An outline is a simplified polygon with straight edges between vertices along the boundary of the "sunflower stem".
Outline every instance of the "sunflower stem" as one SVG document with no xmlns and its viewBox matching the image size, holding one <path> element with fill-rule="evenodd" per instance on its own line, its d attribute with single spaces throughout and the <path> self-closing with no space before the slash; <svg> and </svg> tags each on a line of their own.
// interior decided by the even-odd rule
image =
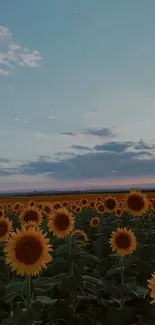
<svg viewBox="0 0 155 325">
<path fill-rule="evenodd" d="M 69 271 L 69 275 L 73 278 L 74 273 L 73 270 L 72 252 L 72 240 L 71 236 L 68 236 L 68 255 Z M 69 295 L 70 305 L 72 312 L 72 316 L 74 313 L 74 308 L 73 303 L 74 295 L 72 290 Z"/>
<path fill-rule="evenodd" d="M 31 276 L 28 276 L 27 279 L 27 310 L 31 308 Z"/>
<path fill-rule="evenodd" d="M 122 255 L 120 258 L 121 275 L 121 307 L 123 310 L 125 301 L 124 296 L 124 258 Z"/>
<path fill-rule="evenodd" d="M 139 240 L 140 233 L 139 228 L 139 218 L 137 217 L 135 217 L 135 231 L 137 239 Z M 136 250 L 137 259 L 140 260 L 140 251 L 138 246 Z"/>
</svg>

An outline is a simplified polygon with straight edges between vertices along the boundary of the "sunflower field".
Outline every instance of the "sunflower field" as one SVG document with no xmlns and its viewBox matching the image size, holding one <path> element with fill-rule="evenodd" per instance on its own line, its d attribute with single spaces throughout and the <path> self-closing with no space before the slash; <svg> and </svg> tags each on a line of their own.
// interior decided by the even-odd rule
<svg viewBox="0 0 155 325">
<path fill-rule="evenodd" d="M 27 203 L 17 202 L 10 204 L 3 203 L 0 208 L 0 325 L 113 325 L 117 324 L 122 325 L 155 325 L 155 319 L 155 197 L 151 199 L 139 191 L 131 191 L 118 200 L 115 196 L 98 196 L 93 200 L 83 197 L 74 200 L 58 201 L 46 200 L 42 202 L 32 200 Z"/>
</svg>

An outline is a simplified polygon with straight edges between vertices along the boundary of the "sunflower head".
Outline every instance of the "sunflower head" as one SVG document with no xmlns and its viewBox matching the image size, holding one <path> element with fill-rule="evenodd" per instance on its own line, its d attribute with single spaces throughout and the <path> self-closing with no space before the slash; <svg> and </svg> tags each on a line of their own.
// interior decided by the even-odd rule
<svg viewBox="0 0 155 325">
<path fill-rule="evenodd" d="M 146 211 L 148 209 L 149 203 L 149 202 L 145 194 L 144 194 L 139 191 L 132 191 L 128 194 L 126 194 L 124 201 L 124 209 L 132 215 L 136 217 L 142 216 Z"/>
<path fill-rule="evenodd" d="M 30 207 L 34 207 L 35 206 L 35 202 L 32 200 L 31 199 L 28 203 L 28 204 Z"/>
<path fill-rule="evenodd" d="M 79 204 L 77 207 L 76 205 L 76 208 L 74 212 L 77 214 L 80 214 L 82 212 L 82 208 Z"/>
<path fill-rule="evenodd" d="M 81 238 L 84 242 L 88 242 L 88 237 L 86 233 L 85 233 L 83 229 L 76 229 L 72 232 L 72 236 L 77 236 Z M 83 247 L 83 244 L 82 245 Z"/>
<path fill-rule="evenodd" d="M 56 210 L 61 209 L 62 206 L 61 205 L 59 202 L 54 202 L 53 205 L 53 209 Z"/>
<path fill-rule="evenodd" d="M 8 217 L 3 217 L 3 215 L 0 219 L 0 242 L 4 242 L 7 241 L 10 235 L 13 230 L 12 220 L 11 222 Z"/>
<path fill-rule="evenodd" d="M 90 222 L 90 226 L 93 228 L 97 227 L 100 223 L 100 218 L 98 217 L 94 217 L 92 218 L 91 218 Z"/>
<path fill-rule="evenodd" d="M 48 216 L 52 213 L 53 209 L 52 205 L 49 203 L 47 203 L 43 205 L 43 212 Z"/>
<path fill-rule="evenodd" d="M 64 205 L 62 206 L 67 208 L 68 204 L 68 202 L 67 201 L 63 201 L 62 205 Z"/>
<path fill-rule="evenodd" d="M 102 202 L 102 197 L 101 196 L 97 196 L 96 199 L 96 201 L 100 202 L 101 200 Z"/>
<path fill-rule="evenodd" d="M 104 203 L 103 202 L 99 202 L 101 203 L 97 204 L 96 208 L 98 213 L 103 214 L 105 211 Z"/>
<path fill-rule="evenodd" d="M 106 212 L 110 213 L 114 212 L 117 208 L 118 207 L 118 203 L 116 199 L 114 197 L 108 196 L 110 197 L 105 198 L 104 202 L 105 210 Z"/>
<path fill-rule="evenodd" d="M 13 206 L 13 210 L 16 211 L 20 211 L 21 207 L 21 203 L 19 202 L 15 202 Z"/>
<path fill-rule="evenodd" d="M 4 216 L 4 210 L 2 209 L 0 209 L 0 218 Z"/>
<path fill-rule="evenodd" d="M 90 201 L 89 203 L 89 207 L 92 209 L 96 208 L 95 207 L 95 201 Z"/>
<path fill-rule="evenodd" d="M 5 210 L 9 212 L 12 211 L 12 207 L 11 204 L 8 204 L 5 208 Z"/>
<path fill-rule="evenodd" d="M 32 226 L 28 230 L 22 229 L 21 231 L 17 230 L 17 232 L 12 234 L 7 243 L 6 247 L 3 249 L 6 254 L 6 264 L 10 265 L 15 272 L 19 275 L 25 275 L 29 276 L 30 275 L 34 276 L 38 274 L 51 260 L 52 262 L 52 257 L 50 253 L 53 250 L 51 245 L 49 243 L 49 239 L 47 239 L 45 234 L 40 231 L 36 231 Z"/>
<path fill-rule="evenodd" d="M 123 214 L 123 210 L 122 209 L 118 207 L 115 212 L 116 216 L 121 217 Z"/>
<path fill-rule="evenodd" d="M 29 223 L 25 223 L 22 225 L 22 229 L 28 230 L 28 229 L 32 227 L 36 230 L 39 230 L 39 226 L 36 222 L 32 221 L 27 222 Z"/>
<path fill-rule="evenodd" d="M 115 251 L 121 256 L 123 256 L 131 254 L 136 250 L 137 242 L 136 238 L 134 234 L 130 228 L 129 230 L 126 228 L 117 228 L 115 232 L 112 232 L 112 234 L 109 243 L 110 241 L 110 245 L 113 251 Z"/>
<path fill-rule="evenodd" d="M 74 202 L 71 206 L 71 210 L 74 211 L 75 211 L 77 206 L 76 205 Z"/>
<path fill-rule="evenodd" d="M 80 202 L 83 207 L 87 207 L 88 203 L 88 200 L 86 198 L 82 198 L 80 201 Z"/>
<path fill-rule="evenodd" d="M 35 208 L 31 207 L 27 207 L 29 208 L 24 209 L 21 214 L 20 217 L 21 223 L 27 223 L 31 221 L 36 222 L 39 226 L 42 222 L 43 217 L 40 211 Z"/>
<path fill-rule="evenodd" d="M 150 292 L 150 296 L 152 299 L 151 303 L 155 303 L 155 273 L 153 273 L 151 277 L 148 281 L 148 287 L 151 291 Z"/>
<path fill-rule="evenodd" d="M 52 231 L 55 236 L 59 238 L 63 238 L 68 236 L 73 230 L 74 229 L 75 219 L 73 215 L 65 208 L 61 208 L 51 214 L 48 220 L 48 226 L 50 231 Z"/>
</svg>

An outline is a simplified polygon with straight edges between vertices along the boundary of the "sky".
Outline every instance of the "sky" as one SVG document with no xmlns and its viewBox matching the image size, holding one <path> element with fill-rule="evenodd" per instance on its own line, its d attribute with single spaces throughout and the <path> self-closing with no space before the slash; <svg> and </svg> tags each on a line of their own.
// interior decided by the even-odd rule
<svg viewBox="0 0 155 325">
<path fill-rule="evenodd" d="M 155 43 L 154 39 L 155 31 L 155 0 L 149 0 L 110 0 L 32 0 L 0 1 L 0 182 L 0 191 L 57 189 L 102 188 L 155 187 Z"/>
</svg>

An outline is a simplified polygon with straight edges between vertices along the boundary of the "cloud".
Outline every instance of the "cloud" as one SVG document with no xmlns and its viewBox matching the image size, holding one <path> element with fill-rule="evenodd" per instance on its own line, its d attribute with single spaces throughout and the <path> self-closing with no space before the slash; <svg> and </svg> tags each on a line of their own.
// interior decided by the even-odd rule
<svg viewBox="0 0 155 325">
<path fill-rule="evenodd" d="M 73 132 L 62 132 L 59 134 L 63 135 L 70 136 L 76 136 L 77 134 Z"/>
<path fill-rule="evenodd" d="M 11 162 L 10 159 L 6 158 L 0 158 L 0 163 L 10 163 Z"/>
<path fill-rule="evenodd" d="M 48 119 L 49 119 L 53 120 L 57 118 L 54 116 L 49 116 Z"/>
<path fill-rule="evenodd" d="M 134 148 L 138 150 L 143 150 L 141 149 L 147 150 L 151 150 L 155 149 L 155 145 L 153 144 L 154 145 L 149 145 L 144 142 L 142 138 L 141 140 L 134 145 Z"/>
<path fill-rule="evenodd" d="M 119 177 L 138 176 L 146 175 L 150 176 L 155 174 L 154 168 L 155 162 L 155 157 L 152 153 L 147 150 L 135 151 L 125 151 L 129 146 L 134 144 L 131 142 L 122 142 L 121 144 L 116 142 L 114 148 L 114 142 L 111 149 L 113 150 L 98 152 L 94 152 L 82 154 L 78 154 L 71 157 L 70 156 L 65 159 L 54 161 L 49 158 L 45 157 L 39 157 L 37 161 L 29 161 L 24 163 L 20 165 L 18 172 L 22 174 L 29 175 L 35 175 L 44 174 L 48 175 L 51 179 L 58 180 L 80 180 L 97 178 L 99 179 Z M 113 172 L 113 171 L 115 171 L 115 176 Z"/>
<path fill-rule="evenodd" d="M 114 141 L 116 142 L 108 142 L 101 145 L 96 145 L 94 148 L 95 150 L 100 151 L 111 151 L 116 153 L 120 153 L 125 151 L 134 145 L 135 144 L 131 141 L 122 142 L 118 142 Z"/>
<path fill-rule="evenodd" d="M 82 150 L 87 151 L 92 151 L 92 149 L 91 148 L 87 146 L 77 145 L 72 145 L 71 149 L 72 148 L 73 149 L 80 150 L 84 151 Z"/>
<path fill-rule="evenodd" d="M 90 128 L 86 130 L 80 131 L 80 133 L 70 132 L 64 132 L 59 134 L 71 136 L 76 136 L 80 134 L 82 135 L 86 135 L 100 137 L 105 137 L 105 138 L 107 137 L 112 138 L 116 136 L 116 134 L 112 131 L 114 130 L 106 127 L 102 128 L 98 128 L 100 129 L 94 128 Z"/>
<path fill-rule="evenodd" d="M 84 134 L 93 135 L 91 136 L 106 137 L 114 137 L 117 135 L 109 128 L 105 127 L 103 128 L 98 129 L 94 128 L 90 128 L 84 132 L 86 133 Z"/>
<path fill-rule="evenodd" d="M 16 67 L 18 66 L 22 66 L 26 68 L 35 68 L 39 66 L 41 62 L 42 58 L 39 52 L 35 50 L 31 50 L 27 47 L 23 47 L 19 44 L 15 42 L 14 41 L 11 32 L 8 27 L 0 26 L 0 75 L 3 76 L 8 76 L 11 69 Z"/>
</svg>

